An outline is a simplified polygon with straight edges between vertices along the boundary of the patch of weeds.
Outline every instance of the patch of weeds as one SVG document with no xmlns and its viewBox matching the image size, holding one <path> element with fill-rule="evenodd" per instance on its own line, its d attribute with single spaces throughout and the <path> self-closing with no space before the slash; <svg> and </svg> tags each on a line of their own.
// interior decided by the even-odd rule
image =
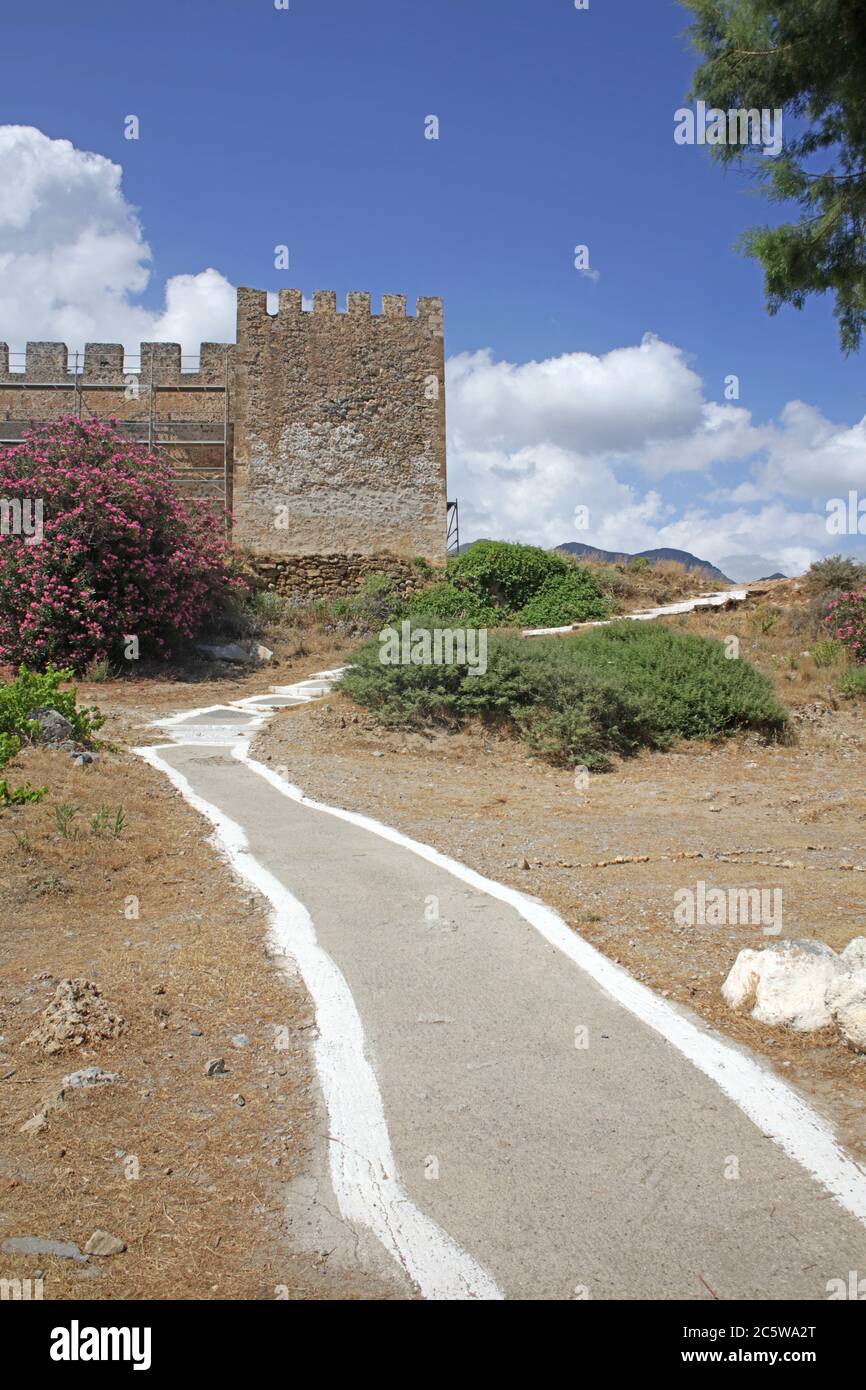
<svg viewBox="0 0 866 1390">
<path fill-rule="evenodd" d="M 65 895 L 72 891 L 69 885 L 59 874 L 51 873 L 46 877 L 29 884 L 30 892 L 37 896 Z"/>
<path fill-rule="evenodd" d="M 46 787 L 34 788 L 28 783 L 16 788 L 10 788 L 6 780 L 0 780 L 0 808 L 12 805 L 21 805 L 40 801 L 47 791 Z"/>
<path fill-rule="evenodd" d="M 104 658 L 92 661 L 84 670 L 83 677 L 89 682 L 99 684 L 107 682 L 114 678 L 115 673 L 109 661 Z"/>
<path fill-rule="evenodd" d="M 115 809 L 102 805 L 89 821 L 91 832 L 95 837 L 108 834 L 117 839 L 128 825 L 121 805 Z"/>
<path fill-rule="evenodd" d="M 811 648 L 811 656 L 817 668 L 826 668 L 833 665 L 843 657 L 844 650 L 841 644 L 834 639 L 815 642 Z"/>
<path fill-rule="evenodd" d="M 836 684 L 837 693 L 844 698 L 866 697 L 866 668 L 861 667 L 844 672 L 839 678 Z"/>
<path fill-rule="evenodd" d="M 747 615 L 747 621 L 750 627 L 756 634 L 767 635 L 774 629 L 782 617 L 782 612 L 780 608 L 770 605 L 761 605 Z"/>
<path fill-rule="evenodd" d="M 80 831 L 75 822 L 80 813 L 79 808 L 72 803 L 63 802 L 54 807 L 54 818 L 56 830 L 63 839 L 75 839 L 80 838 Z"/>
</svg>

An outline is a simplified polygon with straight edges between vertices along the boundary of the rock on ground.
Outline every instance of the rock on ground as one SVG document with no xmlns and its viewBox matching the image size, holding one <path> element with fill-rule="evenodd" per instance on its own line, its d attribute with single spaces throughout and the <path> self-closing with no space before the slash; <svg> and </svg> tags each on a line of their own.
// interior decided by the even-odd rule
<svg viewBox="0 0 866 1390">
<path fill-rule="evenodd" d="M 74 729 L 69 720 L 52 708 L 45 707 L 31 710 L 25 715 L 26 719 L 37 723 L 39 731 L 38 736 L 40 742 L 49 746 L 57 746 L 70 740 L 74 739 Z"/>
<path fill-rule="evenodd" d="M 36 1237 L 14 1237 L 3 1241 L 1 1249 L 6 1253 L 36 1256 L 51 1255 L 61 1258 L 70 1258 L 77 1262 L 86 1262 L 87 1258 L 75 1243 Z"/>
<path fill-rule="evenodd" d="M 123 1253 L 126 1249 L 125 1242 L 105 1231 L 97 1229 L 91 1234 L 84 1247 L 85 1253 L 100 1257 L 105 1257 Z"/>
<path fill-rule="evenodd" d="M 124 1018 L 112 1012 L 102 998 L 99 988 L 94 982 L 79 978 L 60 980 L 53 997 L 42 1013 L 38 1025 L 24 1041 L 42 1048 L 49 1055 L 71 1046 L 79 1046 L 118 1037 L 126 1027 Z"/>
<path fill-rule="evenodd" d="M 843 1041 L 854 1050 L 866 1052 L 866 937 L 853 940 L 839 956 L 825 943 L 813 941 L 784 941 L 760 951 L 745 949 L 740 951 L 722 987 L 722 995 L 733 1009 L 749 1008 L 752 1019 L 774 1026 L 785 1026 L 800 1031 L 812 1031 L 835 1025 Z"/>
<path fill-rule="evenodd" d="M 223 645 L 198 644 L 197 650 L 211 660 L 242 664 L 249 664 L 256 665 L 269 663 L 275 654 L 261 643 L 255 643 L 245 647 L 237 642 Z"/>
<path fill-rule="evenodd" d="M 829 986 L 827 999 L 840 1035 L 850 1048 L 859 1052 L 866 1052 L 866 969 L 859 969 L 834 981 Z"/>
</svg>

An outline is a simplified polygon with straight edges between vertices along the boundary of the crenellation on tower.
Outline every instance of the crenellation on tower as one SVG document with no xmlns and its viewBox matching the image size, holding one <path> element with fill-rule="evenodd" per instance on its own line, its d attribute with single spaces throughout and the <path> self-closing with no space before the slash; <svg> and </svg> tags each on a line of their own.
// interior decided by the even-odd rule
<svg viewBox="0 0 866 1390">
<path fill-rule="evenodd" d="M 181 360 L 181 345 L 177 343 L 155 342 L 142 342 L 140 346 L 140 376 L 142 384 L 152 381 L 156 384 L 180 384 L 182 371 Z"/>
<path fill-rule="evenodd" d="M 279 297 L 278 317 L 295 317 L 303 313 L 303 296 L 301 291 L 296 289 L 280 289 Z"/>
<path fill-rule="evenodd" d="M 87 343 L 85 347 L 83 377 L 85 382 L 102 383 L 116 382 L 123 376 L 124 356 L 123 344 L 109 343 Z"/>
<path fill-rule="evenodd" d="M 6 439 L 19 438 L 29 424 L 75 413 L 83 418 L 119 419 L 127 436 L 167 450 L 185 486 L 231 503 L 234 542 L 261 560 L 327 557 L 329 567 L 340 553 L 359 558 L 386 555 L 408 564 L 419 555 L 437 563 L 444 558 L 446 522 L 443 304 L 439 298 L 418 298 L 414 315 L 408 314 L 406 295 L 383 294 L 381 315 L 373 312 L 370 293 L 350 291 L 342 313 L 334 291 L 315 291 L 308 309 L 300 289 L 280 289 L 276 314 L 269 313 L 267 292 L 245 287 L 237 291 L 237 344 L 201 343 L 198 371 L 185 371 L 179 343 L 141 342 L 138 371 L 124 372 L 124 348 L 118 343 L 90 343 L 71 362 L 65 343 L 28 342 L 24 371 L 11 372 L 8 346 L 0 343 L 0 411 Z"/>
<path fill-rule="evenodd" d="M 337 296 L 335 291 L 328 291 L 316 290 L 313 294 L 313 313 L 317 315 L 337 316 Z"/>
<path fill-rule="evenodd" d="M 407 308 L 407 295 L 382 294 L 382 316 L 388 319 L 405 319 Z"/>
<path fill-rule="evenodd" d="M 68 349 L 65 343 L 38 341 L 28 341 L 26 345 L 25 370 L 24 375 L 27 382 L 51 385 L 65 382 L 68 372 Z"/>
</svg>

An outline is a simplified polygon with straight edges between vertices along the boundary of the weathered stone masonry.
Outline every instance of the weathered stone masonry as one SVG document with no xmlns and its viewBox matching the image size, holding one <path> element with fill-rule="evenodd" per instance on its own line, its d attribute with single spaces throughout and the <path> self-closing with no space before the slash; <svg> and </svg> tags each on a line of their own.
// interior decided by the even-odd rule
<svg viewBox="0 0 866 1390">
<path fill-rule="evenodd" d="M 441 300 L 419 300 L 415 317 L 407 316 L 404 296 L 384 296 L 382 316 L 370 314 L 370 295 L 350 294 L 347 314 L 338 314 L 334 293 L 317 292 L 312 313 L 303 312 L 300 291 L 281 291 L 277 315 L 267 314 L 265 293 L 240 289 L 235 376 L 235 426 L 234 513 L 237 542 L 257 554 L 287 553 L 302 555 L 386 551 L 440 561 L 445 543 L 444 355 Z"/>
<path fill-rule="evenodd" d="M 236 345 L 202 344 L 199 371 L 183 372 L 177 344 L 141 344 L 140 372 L 123 376 L 123 348 L 114 344 L 89 344 L 75 372 L 64 344 L 28 343 L 25 371 L 10 371 L 7 345 L 0 343 L 0 438 L 16 439 L 27 423 L 72 414 L 120 419 L 132 437 L 157 442 L 170 452 L 182 488 L 226 502 L 232 515 L 234 544 L 249 553 L 267 579 L 287 591 L 346 592 L 382 558 L 382 569 L 409 572 L 414 556 L 439 564 L 445 555 L 446 489 L 443 309 L 440 299 L 418 299 L 416 315 L 407 315 L 405 296 L 383 295 L 382 315 L 372 314 L 369 294 L 350 293 L 347 313 L 338 313 L 334 292 L 316 292 L 312 312 L 303 310 L 301 291 L 280 291 L 278 313 L 269 315 L 265 291 L 238 290 Z"/>
</svg>

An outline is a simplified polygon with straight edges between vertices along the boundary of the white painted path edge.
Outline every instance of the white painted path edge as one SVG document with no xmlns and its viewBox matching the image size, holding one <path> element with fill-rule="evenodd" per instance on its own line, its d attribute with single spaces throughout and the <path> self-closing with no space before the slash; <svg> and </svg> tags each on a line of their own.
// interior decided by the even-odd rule
<svg viewBox="0 0 866 1390">
<path fill-rule="evenodd" d="M 315 1005 L 320 1036 L 314 1053 L 329 1116 L 331 1177 L 343 1218 L 368 1226 L 407 1271 L 426 1299 L 503 1299 L 493 1279 L 443 1231 L 412 1204 L 398 1182 L 379 1084 L 366 1059 L 363 1026 L 346 978 L 316 940 L 315 928 L 305 907 L 250 854 L 243 829 L 194 792 L 186 778 L 159 756 L 159 748 L 144 747 L 133 750 L 165 775 L 215 827 L 214 841 L 241 875 L 267 897 L 274 907 L 273 938 L 293 956 Z M 181 742 L 199 742 L 183 736 L 183 722 L 216 711 L 258 715 L 250 724 L 215 726 L 209 739 L 229 746 L 235 759 L 294 801 L 314 811 L 337 817 L 413 852 L 476 889 L 509 905 L 623 1007 L 660 1035 L 719 1087 L 763 1132 L 825 1188 L 837 1203 L 866 1226 L 866 1170 L 841 1149 L 829 1124 L 797 1092 L 738 1047 L 726 1041 L 654 993 L 584 940 L 551 908 L 513 888 L 490 879 L 428 846 L 367 816 L 313 800 L 249 754 L 249 738 L 272 713 L 245 700 L 183 713 L 156 722 Z M 338 672 L 328 672 L 292 686 L 273 688 L 275 694 L 306 700 L 318 697 Z"/>
<path fill-rule="evenodd" d="M 525 637 L 545 636 L 579 632 L 596 627 L 606 626 L 619 621 L 648 621 L 660 617 L 684 614 L 703 607 L 719 607 L 731 602 L 744 602 L 748 596 L 748 589 L 744 588 L 710 593 L 676 603 L 641 611 L 619 615 L 609 619 L 595 620 L 559 627 L 524 630 L 521 635 Z"/>
</svg>

